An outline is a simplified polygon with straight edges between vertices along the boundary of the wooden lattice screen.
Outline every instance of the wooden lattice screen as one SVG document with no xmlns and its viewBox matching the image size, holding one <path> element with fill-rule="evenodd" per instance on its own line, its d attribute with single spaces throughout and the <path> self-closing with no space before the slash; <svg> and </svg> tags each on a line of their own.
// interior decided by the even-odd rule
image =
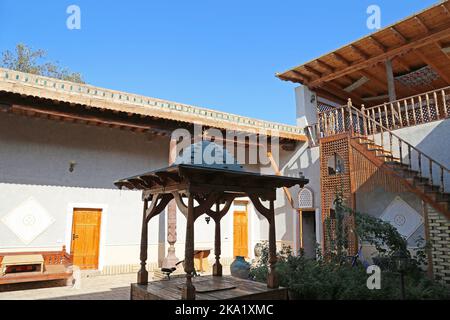
<svg viewBox="0 0 450 320">
<path fill-rule="evenodd" d="M 333 204 L 337 193 L 341 193 L 343 197 L 346 206 L 354 209 L 354 193 L 352 189 L 352 178 L 351 173 L 352 171 L 350 139 L 349 135 L 345 134 L 341 134 L 321 139 L 320 142 L 321 180 L 321 202 L 323 231 L 328 227 L 324 223 L 329 216 L 331 220 L 330 226 L 333 231 L 335 224 L 333 217 L 330 217 L 330 214 L 333 209 Z M 336 156 L 337 154 L 343 161 L 343 172 L 335 174 L 330 174 L 328 168 L 328 163 L 329 159 Z M 354 232 L 348 233 L 349 254 L 355 254 L 357 250 L 355 242 Z M 328 235 L 324 231 L 324 245 L 323 250 L 326 252 L 331 239 L 327 239 Z M 353 219 L 347 219 L 344 223 L 349 224 L 347 229 L 353 230 L 354 223 Z"/>
</svg>

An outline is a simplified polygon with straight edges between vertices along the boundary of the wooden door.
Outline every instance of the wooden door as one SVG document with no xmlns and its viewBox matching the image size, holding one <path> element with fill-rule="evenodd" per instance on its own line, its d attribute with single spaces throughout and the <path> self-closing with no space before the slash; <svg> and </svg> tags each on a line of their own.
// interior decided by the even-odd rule
<svg viewBox="0 0 450 320">
<path fill-rule="evenodd" d="M 87 270 L 98 269 L 100 237 L 101 216 L 102 212 L 100 209 L 74 209 L 73 218 L 71 252 L 73 256 L 73 264 L 80 267 L 80 269 Z"/>
<path fill-rule="evenodd" d="M 248 218 L 247 211 L 234 211 L 234 228 L 233 230 L 234 256 L 239 256 L 248 257 Z"/>
</svg>

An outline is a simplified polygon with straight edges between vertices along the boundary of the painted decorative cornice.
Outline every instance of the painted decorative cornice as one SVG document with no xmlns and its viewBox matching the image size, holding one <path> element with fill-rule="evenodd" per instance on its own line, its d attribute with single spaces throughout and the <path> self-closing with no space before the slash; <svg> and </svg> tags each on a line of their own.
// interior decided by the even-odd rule
<svg viewBox="0 0 450 320">
<path fill-rule="evenodd" d="M 294 126 L 255 119 L 233 114 L 149 97 L 77 83 L 0 68 L 0 91 L 2 91 L 70 103 L 83 105 L 96 108 L 129 113 L 191 123 L 224 129 L 263 134 L 302 141 L 306 141 L 307 139 L 302 128 Z"/>
</svg>

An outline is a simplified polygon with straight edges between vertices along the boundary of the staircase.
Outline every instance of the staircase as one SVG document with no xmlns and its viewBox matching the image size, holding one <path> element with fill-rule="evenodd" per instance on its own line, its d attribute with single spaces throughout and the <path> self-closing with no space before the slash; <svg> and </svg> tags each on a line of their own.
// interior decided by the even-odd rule
<svg viewBox="0 0 450 320">
<path fill-rule="evenodd" d="M 445 166 L 424 153 L 394 133 L 390 130 L 391 124 L 382 122 L 386 117 L 380 116 L 376 117 L 369 113 L 356 109 L 350 99 L 347 105 L 324 113 L 319 114 L 319 122 L 316 126 L 317 137 L 321 138 L 346 133 L 351 135 L 351 143 L 353 147 L 363 154 L 378 167 L 397 178 L 412 192 L 450 220 L 450 190 L 446 190 L 450 184 L 450 171 Z"/>
<path fill-rule="evenodd" d="M 362 153 L 366 155 L 369 159 L 386 172 L 402 180 L 403 183 L 414 193 L 427 203 L 450 219 L 450 193 L 443 191 L 440 185 L 434 184 L 429 177 L 424 176 L 417 170 L 412 169 L 408 164 L 402 163 L 401 159 L 397 157 L 371 139 L 364 136 L 354 136 L 352 139 L 352 145 Z"/>
</svg>

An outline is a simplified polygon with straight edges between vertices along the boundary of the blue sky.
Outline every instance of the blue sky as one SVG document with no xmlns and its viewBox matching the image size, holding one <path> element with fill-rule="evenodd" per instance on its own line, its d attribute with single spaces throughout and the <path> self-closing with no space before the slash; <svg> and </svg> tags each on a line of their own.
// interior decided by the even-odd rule
<svg viewBox="0 0 450 320">
<path fill-rule="evenodd" d="M 18 41 L 47 51 L 50 59 L 81 73 L 87 82 L 94 85 L 186 103 L 273 121 L 295 124 L 295 113 L 294 84 L 277 79 L 274 74 L 319 56 L 369 33 L 366 24 L 368 6 L 374 4 L 380 5 L 383 27 L 437 2 L 437 0 L 328 0 L 303 1 L 297 0 L 260 1 L 248 0 L 108 0 L 42 0 L 38 1 L 20 0 L 0 0 L 0 51 L 12 49 Z M 66 28 L 67 8 L 71 3 L 81 7 L 81 30 L 70 30 Z"/>
</svg>

